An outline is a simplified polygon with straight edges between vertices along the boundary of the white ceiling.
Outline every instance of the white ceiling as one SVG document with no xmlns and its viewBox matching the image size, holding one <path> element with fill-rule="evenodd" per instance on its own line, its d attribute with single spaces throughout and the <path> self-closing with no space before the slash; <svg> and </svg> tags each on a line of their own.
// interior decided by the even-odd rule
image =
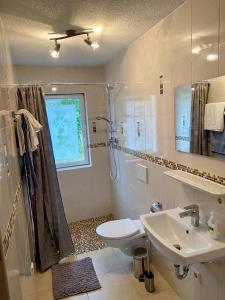
<svg viewBox="0 0 225 300">
<path fill-rule="evenodd" d="M 180 5 L 185 0 L 1 0 L 1 5 L 0 9 L 12 52 L 12 59 L 15 64 L 62 65 L 93 65 L 104 64 L 110 59 L 119 51 Z M 77 27 L 88 28 L 97 27 L 101 29 L 101 33 L 91 35 L 93 39 L 97 40 L 101 46 L 99 49 L 94 51 L 83 42 L 84 37 L 76 37 L 62 41 L 60 55 L 59 59 L 54 59 L 49 56 L 49 50 L 53 47 L 54 43 L 48 40 L 50 32 L 59 32 L 63 33 L 66 29 L 71 29 Z"/>
</svg>

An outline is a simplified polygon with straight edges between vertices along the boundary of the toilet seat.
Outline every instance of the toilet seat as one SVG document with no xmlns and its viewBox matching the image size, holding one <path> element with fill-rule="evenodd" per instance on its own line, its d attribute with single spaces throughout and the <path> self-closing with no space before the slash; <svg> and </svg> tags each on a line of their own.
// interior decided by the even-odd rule
<svg viewBox="0 0 225 300">
<path fill-rule="evenodd" d="M 128 218 L 127 219 L 117 220 L 107 222 L 102 224 L 97 227 L 96 231 L 99 236 L 103 238 L 112 239 L 117 239 L 115 240 L 131 237 L 140 233 L 140 229 L 134 221 Z"/>
</svg>

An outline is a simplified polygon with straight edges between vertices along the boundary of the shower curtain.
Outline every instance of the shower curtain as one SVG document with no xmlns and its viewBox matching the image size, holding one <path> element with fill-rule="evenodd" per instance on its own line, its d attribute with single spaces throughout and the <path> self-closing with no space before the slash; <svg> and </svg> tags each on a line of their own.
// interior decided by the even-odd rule
<svg viewBox="0 0 225 300">
<path fill-rule="evenodd" d="M 30 204 L 32 212 L 31 213 L 33 219 L 35 236 L 35 256 L 37 269 L 44 271 L 53 265 L 59 262 L 59 260 L 75 252 L 65 215 L 61 196 L 59 186 L 55 164 L 53 151 L 48 123 L 44 99 L 41 88 L 35 86 L 33 87 L 22 87 L 17 89 L 18 109 L 27 109 L 43 125 L 43 129 L 38 134 L 39 142 L 39 146 L 37 150 L 31 153 L 26 152 L 23 159 L 26 171 L 26 175 L 28 182 Z"/>
<path fill-rule="evenodd" d="M 204 126 L 205 104 L 206 106 L 208 100 L 209 84 L 208 82 L 200 82 L 202 83 L 198 83 L 192 84 L 192 106 L 191 119 L 192 117 L 191 124 L 192 125 L 191 132 L 191 153 L 194 153 L 204 155 L 208 155 L 209 151 L 208 140 L 208 132 L 204 130 Z"/>
</svg>

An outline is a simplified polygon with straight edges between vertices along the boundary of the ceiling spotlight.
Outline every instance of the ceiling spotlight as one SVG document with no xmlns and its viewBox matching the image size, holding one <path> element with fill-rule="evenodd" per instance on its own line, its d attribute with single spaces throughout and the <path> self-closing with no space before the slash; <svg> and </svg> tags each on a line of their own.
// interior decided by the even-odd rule
<svg viewBox="0 0 225 300">
<path fill-rule="evenodd" d="M 52 87 L 52 92 L 56 92 L 57 91 L 57 87 L 52 86 L 54 87 Z"/>
<path fill-rule="evenodd" d="M 94 42 L 91 43 L 91 48 L 92 46 L 94 50 L 95 49 L 99 48 L 99 44 L 98 43 L 94 41 Z"/>
<path fill-rule="evenodd" d="M 60 45 L 57 41 L 56 39 L 55 42 L 55 46 L 54 50 L 50 50 L 50 55 L 54 58 L 58 58 L 59 57 Z"/>
<path fill-rule="evenodd" d="M 99 48 L 99 44 L 98 43 L 94 41 L 94 42 L 90 39 L 89 34 L 87 34 L 87 38 L 85 39 L 84 40 L 85 43 L 90 46 L 94 49 L 95 49 Z"/>
</svg>

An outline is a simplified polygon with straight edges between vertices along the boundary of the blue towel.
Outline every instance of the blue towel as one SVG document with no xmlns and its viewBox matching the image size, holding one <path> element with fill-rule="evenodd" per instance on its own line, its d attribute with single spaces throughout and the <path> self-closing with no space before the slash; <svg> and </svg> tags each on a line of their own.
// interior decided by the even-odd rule
<svg viewBox="0 0 225 300">
<path fill-rule="evenodd" d="M 212 152 L 220 154 L 225 155 L 225 130 L 222 132 L 210 131 L 210 135 L 211 149 Z"/>
</svg>

